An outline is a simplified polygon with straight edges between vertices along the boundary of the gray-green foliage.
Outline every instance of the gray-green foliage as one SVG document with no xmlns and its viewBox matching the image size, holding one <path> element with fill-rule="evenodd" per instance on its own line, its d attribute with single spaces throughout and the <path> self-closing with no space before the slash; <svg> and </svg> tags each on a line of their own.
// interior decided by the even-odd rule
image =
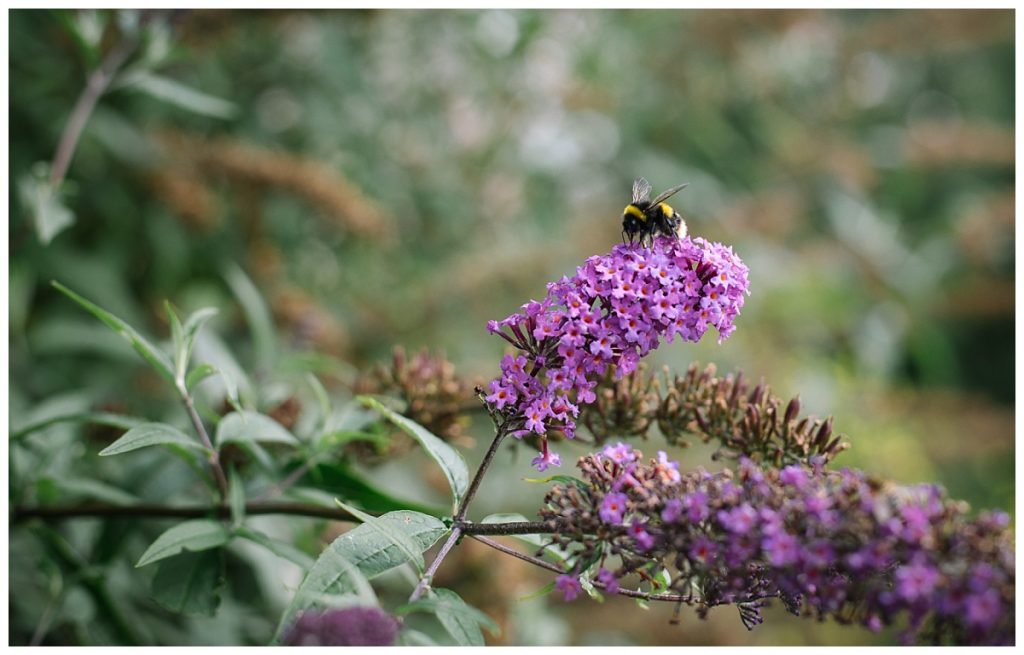
<svg viewBox="0 0 1024 655">
<path fill-rule="evenodd" d="M 221 518 L 219 506 L 209 505 L 209 517 L 178 521 L 151 538 L 136 563 L 136 568 L 151 568 L 150 598 L 165 609 L 182 616 L 214 616 L 221 611 L 227 592 L 239 579 L 228 580 L 229 544 L 236 538 L 255 544 L 304 570 L 304 579 L 278 621 L 278 636 L 301 610 L 354 598 L 361 605 L 378 605 L 378 598 L 369 580 L 407 563 L 422 574 L 424 564 L 423 553 L 450 529 L 435 516 L 410 510 L 390 511 L 379 516 L 368 513 L 398 506 L 413 507 L 418 504 L 397 499 L 353 474 L 344 462 L 343 444 L 357 440 L 380 441 L 382 434 L 371 431 L 374 416 L 360 413 L 353 398 L 338 416 L 327 389 L 308 373 L 277 382 L 292 385 L 293 393 L 308 392 L 315 417 L 297 424 L 306 426 L 299 436 L 263 412 L 238 408 L 219 417 L 198 402 L 192 391 L 219 368 L 201 360 L 192 365 L 193 346 L 201 339 L 201 328 L 217 311 L 212 308 L 197 310 L 183 324 L 168 303 L 172 356 L 125 321 L 57 282 L 54 286 L 122 337 L 166 383 L 167 398 L 183 405 L 190 418 L 188 429 L 165 422 L 147 421 L 105 412 L 88 411 L 86 398 L 72 397 L 34 409 L 15 424 L 13 443 L 65 426 L 93 423 L 127 430 L 96 454 L 104 457 L 138 452 L 156 463 L 170 454 L 182 457 L 206 488 L 209 500 L 219 502 L 209 469 L 219 467 L 226 448 L 238 445 L 260 465 L 255 468 L 232 466 L 226 471 L 226 513 Z M 315 559 L 295 545 L 249 525 L 248 503 L 254 486 L 270 497 L 308 476 L 327 476 L 333 490 L 343 492 L 335 503 L 362 524 L 339 537 Z M 397 424 L 419 441 L 450 480 L 454 502 L 464 493 L 469 477 L 462 455 L 417 424 L 372 399 L 364 398 L 359 400 Z M 65 498 L 82 497 L 109 503 L 113 509 L 140 504 L 140 498 L 99 480 L 50 476 L 39 478 L 38 489 L 55 489 L 38 497 L 45 503 L 58 491 Z M 432 611 L 459 643 L 482 643 L 477 623 L 490 621 L 444 590 L 417 606 L 418 611 Z M 268 448 L 297 462 L 292 469 L 278 464 Z M 207 420 L 216 424 L 211 442 L 204 434 Z M 109 600 L 107 589 L 99 581 L 94 591 Z M 236 395 L 226 386 L 224 400 L 230 403 Z M 188 486 L 170 492 L 170 498 L 188 492 Z M 259 306 L 248 289 L 245 302 Z M 142 477 L 141 493 L 153 494 Z M 250 307 L 250 320 L 264 320 Z M 103 458 L 131 462 L 131 457 Z M 220 365 L 233 357 L 225 352 Z M 165 491 L 159 500 L 169 500 Z"/>
<path fill-rule="evenodd" d="M 373 526 L 361 525 L 339 537 L 327 547 L 305 577 L 292 602 L 281 618 L 278 629 L 278 636 L 301 609 L 305 609 L 323 594 L 341 595 L 353 591 L 363 578 L 370 579 L 410 561 L 409 547 L 396 544 L 392 535 L 396 533 L 411 541 L 417 554 L 426 550 L 447 532 L 447 527 L 436 518 L 416 512 L 398 511 L 382 515 Z"/>
<path fill-rule="evenodd" d="M 469 482 L 469 472 L 464 459 L 460 453 L 417 423 L 387 407 L 374 398 L 360 396 L 359 400 L 366 406 L 376 410 L 416 440 L 438 464 L 444 473 L 449 483 L 452 493 L 453 511 L 459 504 L 467 489 Z"/>
<path fill-rule="evenodd" d="M 398 613 L 405 614 L 425 611 L 436 615 L 438 620 L 458 646 L 484 646 L 484 639 L 481 631 L 481 627 L 496 635 L 500 634 L 499 626 L 489 616 L 467 604 L 461 597 L 452 590 L 441 588 L 433 588 L 429 596 L 400 608 Z"/>
</svg>

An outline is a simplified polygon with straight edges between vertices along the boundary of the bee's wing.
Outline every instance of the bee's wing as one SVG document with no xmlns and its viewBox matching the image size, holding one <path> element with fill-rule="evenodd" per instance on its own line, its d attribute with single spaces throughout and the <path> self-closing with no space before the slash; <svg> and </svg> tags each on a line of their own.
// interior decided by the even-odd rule
<svg viewBox="0 0 1024 655">
<path fill-rule="evenodd" d="M 651 205 L 655 206 L 669 198 L 689 185 L 689 183 L 683 183 L 667 190 L 658 195 L 651 203 Z"/>
<path fill-rule="evenodd" d="M 634 204 L 646 201 L 649 197 L 651 190 L 651 185 L 646 179 L 641 177 L 634 181 L 632 189 L 632 202 Z"/>
</svg>

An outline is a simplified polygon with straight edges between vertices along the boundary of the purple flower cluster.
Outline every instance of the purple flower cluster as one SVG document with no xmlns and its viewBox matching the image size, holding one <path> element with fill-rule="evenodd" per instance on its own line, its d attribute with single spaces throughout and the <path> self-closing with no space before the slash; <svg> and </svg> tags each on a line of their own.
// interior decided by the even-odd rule
<svg viewBox="0 0 1024 655">
<path fill-rule="evenodd" d="M 282 643 L 288 646 L 389 646 L 393 645 L 398 632 L 399 622 L 389 614 L 376 607 L 349 607 L 351 608 L 303 612 L 283 636 Z"/>
<path fill-rule="evenodd" d="M 594 402 L 596 382 L 613 366 L 617 378 L 635 371 L 641 358 L 659 345 L 662 338 L 697 342 L 711 326 L 717 330 L 720 343 L 731 334 L 748 290 L 748 269 L 729 247 L 701 239 L 655 238 L 650 248 L 633 245 L 616 245 L 609 254 L 590 257 L 574 276 L 549 284 L 546 299 L 525 304 L 522 310 L 501 321 L 489 321 L 488 330 L 503 337 L 521 352 L 505 356 L 501 363 L 501 376 L 490 383 L 486 399 L 492 411 L 511 421 L 512 435 L 521 437 L 532 432 L 546 438 L 548 431 L 557 431 L 572 439 L 581 406 Z M 541 470 L 554 463 L 545 449 L 535 463 Z"/>
<path fill-rule="evenodd" d="M 714 605 L 736 604 L 747 627 L 761 622 L 759 607 L 777 597 L 790 611 L 858 623 L 875 631 L 907 616 L 906 639 L 959 644 L 1012 644 L 1014 639 L 1014 553 L 1007 515 L 996 511 L 968 520 L 964 504 L 948 500 L 937 486 L 901 487 L 879 483 L 854 470 L 826 471 L 819 465 L 764 469 L 744 458 L 737 470 L 713 474 L 700 470 L 682 475 L 664 455 L 643 464 L 640 453 L 620 443 L 579 461 L 587 488 L 571 484 L 553 487 L 540 514 L 561 546 L 582 545 L 577 562 L 592 562 L 604 583 L 642 571 L 646 580 L 661 570 L 671 576 L 671 591 L 684 595 L 700 590 L 694 601 L 703 616 Z M 610 566 L 608 556 L 619 556 L 621 567 Z"/>
</svg>

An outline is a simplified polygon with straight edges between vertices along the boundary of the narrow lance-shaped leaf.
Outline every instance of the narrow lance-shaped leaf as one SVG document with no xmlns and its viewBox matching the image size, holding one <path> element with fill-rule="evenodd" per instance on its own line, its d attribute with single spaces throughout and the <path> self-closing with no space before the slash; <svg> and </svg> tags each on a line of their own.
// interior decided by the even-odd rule
<svg viewBox="0 0 1024 655">
<path fill-rule="evenodd" d="M 274 325 L 270 312 L 259 291 L 255 285 L 242 269 L 236 266 L 232 266 L 225 271 L 224 276 L 228 284 L 241 305 L 252 332 L 258 368 L 263 369 L 269 369 L 273 364 L 276 358 Z"/>
<path fill-rule="evenodd" d="M 541 597 L 550 593 L 555 589 L 555 583 L 553 580 L 534 592 L 531 593 L 517 599 L 517 601 L 521 602 L 535 599 L 536 598 Z"/>
<path fill-rule="evenodd" d="M 117 505 L 126 506 L 139 502 L 139 498 L 119 488 L 94 479 L 61 476 L 55 479 L 56 485 L 63 495 L 89 499 Z"/>
<path fill-rule="evenodd" d="M 362 605 L 379 606 L 376 595 L 367 577 L 352 563 L 346 559 L 337 551 L 327 550 L 322 554 L 323 564 L 329 566 L 342 573 Z"/>
<path fill-rule="evenodd" d="M 220 592 L 225 583 L 225 565 L 222 551 L 219 549 L 193 553 L 187 552 L 161 561 L 152 582 L 152 596 L 162 606 L 174 612 L 188 615 L 213 616 L 220 602 Z"/>
<path fill-rule="evenodd" d="M 210 376 L 218 373 L 218 370 L 210 364 L 206 363 L 202 363 L 190 370 L 186 376 L 185 381 L 186 390 L 190 391 L 203 380 Z"/>
<path fill-rule="evenodd" d="M 29 423 L 11 432 L 10 439 L 14 441 L 54 424 L 64 422 L 74 422 L 94 424 L 117 428 L 126 430 L 146 424 L 145 420 L 136 417 L 106 412 L 75 412 L 67 414 L 51 416 L 36 422 Z"/>
<path fill-rule="evenodd" d="M 254 529 L 245 526 L 241 526 L 235 529 L 235 535 L 253 542 L 262 546 L 275 554 L 296 564 L 305 570 L 310 568 L 314 562 L 313 558 L 289 543 L 275 539 Z"/>
<path fill-rule="evenodd" d="M 174 383 L 174 374 L 172 364 L 167 354 L 157 348 L 123 320 L 106 311 L 58 282 L 54 281 L 50 283 L 59 291 L 77 303 L 127 340 L 132 346 L 143 358 L 149 364 L 168 381 Z"/>
<path fill-rule="evenodd" d="M 447 478 L 453 493 L 453 507 L 458 507 L 469 485 L 469 472 L 465 461 L 460 453 L 418 423 L 388 408 L 374 398 L 360 395 L 357 399 L 366 406 L 377 411 L 416 440 L 438 464 Z"/>
<path fill-rule="evenodd" d="M 483 626 L 495 635 L 500 631 L 499 626 L 488 616 L 479 610 L 466 604 L 454 591 L 442 588 L 433 590 L 429 597 L 399 608 L 398 613 L 402 614 L 414 611 L 429 611 L 435 613 L 438 619 L 459 646 L 485 646 L 484 639 L 479 626 Z"/>
<path fill-rule="evenodd" d="M 218 310 L 213 307 L 208 307 L 197 310 L 186 319 L 183 329 L 185 349 L 186 355 L 185 359 L 187 363 L 199 331 L 207 321 L 217 314 Z"/>
<path fill-rule="evenodd" d="M 215 443 L 219 446 L 229 442 L 244 443 L 254 442 L 298 444 L 297 438 L 271 417 L 251 411 L 233 412 L 222 418 L 217 427 Z"/>
<path fill-rule="evenodd" d="M 99 453 L 102 456 L 116 455 L 155 445 L 175 445 L 202 450 L 206 450 L 203 446 L 180 430 L 170 425 L 159 423 L 144 423 L 131 429 L 109 446 Z"/>
<path fill-rule="evenodd" d="M 413 563 L 420 573 L 423 569 L 425 564 L 421 551 L 418 550 L 417 546 L 403 531 L 392 528 L 388 522 L 380 521 L 375 517 L 345 503 L 338 499 L 334 499 L 337 505 L 360 519 L 364 525 L 369 526 L 394 543 L 405 554 L 409 561 Z"/>
<path fill-rule="evenodd" d="M 317 400 L 319 408 L 319 415 L 317 423 L 317 431 L 322 432 L 325 428 L 332 412 L 331 402 L 325 388 L 318 378 L 312 373 L 306 373 L 305 378 L 313 392 Z"/>
<path fill-rule="evenodd" d="M 356 502 L 366 511 L 382 514 L 387 512 L 405 509 L 440 517 L 446 514 L 442 509 L 423 504 L 405 497 L 396 496 L 376 486 L 374 482 L 361 476 L 343 461 L 334 461 L 313 464 L 299 482 L 300 487 L 289 490 L 288 495 L 295 497 L 297 492 L 304 494 L 307 489 L 315 489 L 329 494 L 327 506 L 334 506 L 334 498 L 341 497 L 351 502 Z M 320 443 L 318 448 L 327 448 L 328 444 Z M 339 439 L 337 448 L 344 442 Z M 293 466 L 288 472 L 295 471 Z"/>
<path fill-rule="evenodd" d="M 210 403 L 219 403 L 223 398 L 237 411 L 241 411 L 243 405 L 253 405 L 253 387 L 246 374 L 224 342 L 214 332 L 206 331 L 197 334 L 194 350 L 197 369 L 204 365 L 209 365 L 219 374 L 217 382 L 223 386 L 224 396 L 219 396 L 216 382 L 204 390 Z"/>
<path fill-rule="evenodd" d="M 203 308 L 193 313 L 186 321 L 183 326 L 170 303 L 166 301 L 165 306 L 171 326 L 175 352 L 174 357 L 174 368 L 176 385 L 187 391 L 186 377 L 188 370 L 188 365 L 198 331 L 207 320 L 217 313 L 216 308 Z"/>
<path fill-rule="evenodd" d="M 169 301 L 165 301 L 164 305 L 171 328 L 172 342 L 174 350 L 174 364 L 175 380 L 179 385 L 183 381 L 186 365 L 186 359 L 184 355 L 184 331 L 181 322 Z"/>
<path fill-rule="evenodd" d="M 225 544 L 231 539 L 231 534 L 220 522 L 207 519 L 199 519 L 184 522 L 172 527 L 159 536 L 144 553 L 136 565 L 140 567 L 178 554 L 186 550 L 195 552 L 217 547 Z"/>
<path fill-rule="evenodd" d="M 332 542 L 309 571 L 296 593 L 290 605 L 282 615 L 274 640 L 279 639 L 285 628 L 292 622 L 299 611 L 307 607 L 316 598 L 328 592 L 340 594 L 353 590 L 353 584 L 346 572 L 338 568 L 333 561 L 333 554 L 338 555 L 353 565 L 367 580 L 408 562 L 408 556 L 389 539 L 382 535 L 379 530 L 367 525 L 360 525 L 345 533 Z M 438 518 L 421 513 L 402 510 L 383 515 L 376 520 L 404 533 L 411 539 L 421 553 L 429 548 L 449 530 Z"/>
<path fill-rule="evenodd" d="M 194 89 L 172 79 L 145 71 L 137 71 L 124 78 L 121 85 L 142 91 L 159 100 L 173 104 L 181 108 L 195 113 L 218 118 L 231 118 L 236 112 L 236 106 L 230 102 Z"/>
</svg>

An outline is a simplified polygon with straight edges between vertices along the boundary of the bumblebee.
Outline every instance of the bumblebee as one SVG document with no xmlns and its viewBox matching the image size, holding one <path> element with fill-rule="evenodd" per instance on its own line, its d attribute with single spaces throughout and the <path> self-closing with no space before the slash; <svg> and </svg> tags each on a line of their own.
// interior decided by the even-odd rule
<svg viewBox="0 0 1024 655">
<path fill-rule="evenodd" d="M 664 201 L 686 187 L 688 183 L 681 184 L 665 191 L 650 201 L 651 186 L 644 177 L 634 181 L 632 189 L 632 202 L 624 208 L 622 223 L 622 234 L 624 242 L 632 243 L 638 242 L 642 245 L 648 245 L 655 235 L 675 236 L 680 239 L 686 236 L 687 228 L 682 216 Z"/>
</svg>

